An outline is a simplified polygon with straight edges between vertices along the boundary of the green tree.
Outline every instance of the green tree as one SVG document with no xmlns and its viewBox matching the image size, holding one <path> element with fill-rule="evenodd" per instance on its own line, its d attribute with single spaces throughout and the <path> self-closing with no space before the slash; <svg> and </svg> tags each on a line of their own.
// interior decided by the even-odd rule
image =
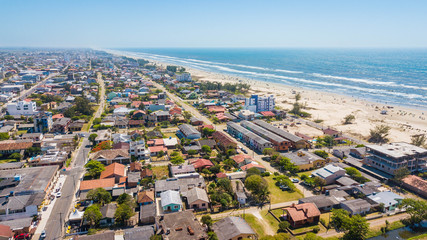
<svg viewBox="0 0 427 240">
<path fill-rule="evenodd" d="M 315 188 L 316 187 L 322 187 L 326 185 L 326 180 L 317 176 L 313 178 Z"/>
<path fill-rule="evenodd" d="M 349 212 L 343 209 L 332 209 L 332 214 L 330 223 L 336 230 L 340 231 L 345 230 L 345 226 L 346 226 L 349 220 Z"/>
<path fill-rule="evenodd" d="M 427 220 L 427 202 L 423 200 L 418 200 L 410 198 L 405 198 L 407 199 L 403 199 L 401 206 L 406 209 L 406 213 L 408 213 L 409 217 L 406 221 L 412 226 L 416 226 L 420 224 L 423 220 Z"/>
<path fill-rule="evenodd" d="M 209 231 L 208 234 L 208 240 L 218 240 L 218 238 L 215 232 L 211 231 Z"/>
<path fill-rule="evenodd" d="M 313 153 L 325 159 L 329 157 L 329 154 L 323 150 L 317 150 Z"/>
<path fill-rule="evenodd" d="M 210 215 L 203 215 L 201 219 L 201 222 L 207 226 L 208 228 L 209 229 L 210 229 L 213 223 L 213 221 Z"/>
<path fill-rule="evenodd" d="M 212 150 L 211 149 L 208 145 L 203 145 L 201 148 L 201 150 L 205 153 L 210 154 Z"/>
<path fill-rule="evenodd" d="M 7 140 L 10 138 L 9 134 L 4 132 L 2 133 L 0 133 L 0 141 Z"/>
<path fill-rule="evenodd" d="M 342 123 L 347 124 L 352 124 L 355 119 L 355 116 L 351 114 L 348 115 L 344 117 L 344 122 Z"/>
<path fill-rule="evenodd" d="M 248 177 L 254 175 L 259 175 L 259 176 L 261 175 L 261 171 L 257 168 L 253 167 L 254 168 L 247 169 L 246 173 L 246 177 Z"/>
<path fill-rule="evenodd" d="M 191 149 L 187 151 L 188 154 L 192 156 L 197 154 L 197 150 Z"/>
<path fill-rule="evenodd" d="M 289 227 L 290 227 L 290 223 L 287 221 L 281 221 L 279 224 L 279 231 L 282 232 L 286 232 Z"/>
<path fill-rule="evenodd" d="M 271 148 L 266 148 L 263 150 L 263 154 L 266 155 L 271 156 L 273 154 L 274 150 Z"/>
<path fill-rule="evenodd" d="M 377 126 L 373 129 L 370 130 L 369 142 L 378 143 L 386 143 L 389 141 L 388 137 L 390 129 L 390 127 L 385 125 L 381 125 Z"/>
<path fill-rule="evenodd" d="M 101 206 L 110 202 L 111 202 L 112 198 L 111 194 L 109 192 L 102 188 L 97 188 L 89 191 L 87 195 L 87 198 L 94 201 L 95 202 L 101 204 Z"/>
<path fill-rule="evenodd" d="M 342 239 L 347 240 L 362 240 L 366 239 L 366 237 L 369 231 L 369 224 L 365 218 L 359 215 L 353 215 L 349 220 L 345 226 L 345 228 L 347 231 Z"/>
<path fill-rule="evenodd" d="M 399 183 L 402 183 L 402 180 L 407 176 L 411 173 L 410 172 L 407 167 L 402 167 L 400 168 L 395 170 L 394 172 L 394 176 L 393 180 L 394 180 Z"/>
<path fill-rule="evenodd" d="M 131 218 L 134 214 L 134 211 L 132 207 L 126 204 L 120 204 L 117 209 L 114 216 L 116 222 L 122 225 L 125 225 L 125 222 Z"/>
<path fill-rule="evenodd" d="M 99 222 L 102 217 L 102 213 L 101 213 L 99 208 L 98 205 L 94 204 L 88 207 L 87 207 L 84 213 L 83 218 L 86 222 L 87 221 L 90 226 L 94 226 L 98 225 Z"/>
<path fill-rule="evenodd" d="M 93 145 L 95 143 L 95 139 L 99 136 L 98 135 L 94 133 L 90 135 L 88 139 L 89 139 L 90 143 L 91 141 Z"/>
<path fill-rule="evenodd" d="M 268 198 L 270 193 L 268 189 L 268 185 L 267 183 L 261 176 L 257 175 L 252 175 L 248 177 L 247 177 L 245 181 L 245 185 L 248 190 L 254 195 L 256 201 L 261 203 L 266 201 Z"/>
<path fill-rule="evenodd" d="M 182 156 L 178 155 L 179 156 L 173 156 L 170 161 L 172 164 L 177 165 L 184 163 L 185 161 Z"/>
<path fill-rule="evenodd" d="M 352 167 L 347 167 L 349 168 L 345 168 L 346 172 L 346 174 L 347 174 L 351 177 L 353 177 L 361 175 L 361 174 L 356 168 Z"/>
<path fill-rule="evenodd" d="M 90 177 L 91 176 L 93 178 L 97 178 L 100 176 L 101 172 L 105 170 L 105 168 L 103 164 L 99 162 L 94 160 L 90 160 L 85 166 L 86 169 Z"/>
<path fill-rule="evenodd" d="M 212 134 L 216 131 L 213 129 L 207 128 L 203 128 L 202 131 L 203 136 L 205 137 L 212 136 Z"/>
<path fill-rule="evenodd" d="M 321 237 L 316 235 L 315 233 L 309 232 L 311 233 L 307 233 L 304 238 L 304 240 L 322 240 L 325 239 Z"/>
<path fill-rule="evenodd" d="M 12 153 L 9 157 L 9 158 L 14 159 L 18 161 L 22 158 L 21 154 L 19 153 Z"/>
<path fill-rule="evenodd" d="M 415 134 L 417 135 L 412 135 L 411 138 L 411 143 L 416 146 L 423 147 L 421 146 L 425 146 L 427 139 L 426 135 L 424 134 Z"/>
<path fill-rule="evenodd" d="M 120 204 L 124 204 L 128 205 L 132 207 L 135 207 L 135 202 L 134 198 L 130 195 L 126 193 L 124 193 L 120 195 L 119 196 L 117 199 L 117 203 Z"/>
</svg>

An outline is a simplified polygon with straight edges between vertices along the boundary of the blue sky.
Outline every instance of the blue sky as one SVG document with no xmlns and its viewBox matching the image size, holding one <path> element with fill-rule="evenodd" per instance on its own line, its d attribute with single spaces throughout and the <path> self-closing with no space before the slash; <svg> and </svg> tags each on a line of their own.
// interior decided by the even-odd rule
<svg viewBox="0 0 427 240">
<path fill-rule="evenodd" d="M 390 0 L 359 0 L 355 1 L 337 0 L 280 0 L 274 1 L 230 0 L 198 1 L 158 0 L 111 1 L 107 0 L 58 0 L 54 1 L 14 0 L 1 0 L 0 5 L 1 12 L 0 17 L 0 47 L 20 46 L 33 47 L 217 47 L 348 47 L 384 47 L 388 48 L 403 47 L 427 47 L 427 1 L 419 0 L 404 1 Z"/>
</svg>

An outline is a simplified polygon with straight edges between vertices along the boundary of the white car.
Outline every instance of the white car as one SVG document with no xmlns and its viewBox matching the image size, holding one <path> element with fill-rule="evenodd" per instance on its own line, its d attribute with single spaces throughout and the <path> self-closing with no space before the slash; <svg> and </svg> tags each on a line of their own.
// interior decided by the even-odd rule
<svg viewBox="0 0 427 240">
<path fill-rule="evenodd" d="M 56 195 L 57 198 L 61 197 L 61 192 L 58 192 Z"/>
<path fill-rule="evenodd" d="M 46 238 L 46 232 L 47 231 L 43 230 L 40 236 L 41 240 L 42 239 Z"/>
</svg>

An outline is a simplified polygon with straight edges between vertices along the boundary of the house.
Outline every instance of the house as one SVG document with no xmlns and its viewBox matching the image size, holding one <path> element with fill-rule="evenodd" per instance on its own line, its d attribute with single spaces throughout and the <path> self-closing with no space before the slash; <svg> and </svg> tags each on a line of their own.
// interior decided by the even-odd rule
<svg viewBox="0 0 427 240">
<path fill-rule="evenodd" d="M 190 160 L 190 164 L 193 165 L 196 170 L 200 172 L 201 171 L 206 168 L 207 169 L 214 166 L 214 165 L 211 161 L 206 159 L 201 158 L 199 159 Z"/>
<path fill-rule="evenodd" d="M 129 152 L 131 156 L 135 156 L 138 159 L 146 159 L 150 157 L 150 153 L 148 149 L 146 149 L 144 140 L 140 140 L 138 141 L 134 141 L 130 142 L 129 148 Z"/>
<path fill-rule="evenodd" d="M 233 191 L 235 195 L 236 199 L 241 205 L 245 205 L 247 200 L 247 197 L 245 191 L 243 182 L 241 180 L 237 179 L 238 180 L 231 180 L 231 183 Z"/>
<path fill-rule="evenodd" d="M 388 191 L 384 191 L 386 192 L 381 192 L 373 194 L 367 197 L 371 200 L 371 201 L 377 204 L 384 204 L 384 207 L 385 211 L 394 211 L 400 204 L 404 198 L 401 196 L 395 193 Z"/>
<path fill-rule="evenodd" d="M 129 120 L 128 123 L 129 128 L 135 128 L 142 127 L 145 123 L 145 121 L 143 120 Z"/>
<path fill-rule="evenodd" d="M 73 132 L 80 131 L 81 131 L 84 125 L 84 122 L 79 121 L 76 121 L 72 122 L 69 126 L 69 130 Z"/>
<path fill-rule="evenodd" d="M 340 202 L 336 199 L 334 197 L 322 195 L 316 195 L 318 196 L 313 196 L 299 199 L 299 204 L 306 203 L 314 203 L 319 210 L 324 212 L 329 211 L 333 208 L 337 208 L 340 206 Z"/>
<path fill-rule="evenodd" d="M 177 135 L 183 137 L 181 138 L 192 139 L 197 139 L 201 138 L 201 133 L 198 131 L 192 126 L 188 124 L 182 124 L 178 126 L 179 130 L 177 133 Z"/>
<path fill-rule="evenodd" d="M 87 192 L 93 189 L 99 188 L 103 188 L 108 191 L 112 191 L 112 190 L 115 185 L 115 179 L 113 178 L 105 178 L 107 179 L 103 179 L 85 180 L 81 181 L 80 186 L 80 192 Z"/>
<path fill-rule="evenodd" d="M 197 219 L 194 215 L 192 210 L 186 210 L 186 211 L 170 213 L 165 215 L 161 217 L 156 218 L 156 225 L 159 226 L 158 232 L 161 234 L 163 239 L 174 239 L 197 240 L 208 239 L 208 235 Z"/>
<path fill-rule="evenodd" d="M 148 204 L 146 205 L 140 205 L 139 222 L 139 223 L 143 225 L 150 224 L 154 224 L 155 222 L 156 210 L 157 212 L 156 204 Z M 153 232 L 153 229 L 152 230 Z"/>
<path fill-rule="evenodd" d="M 155 235 L 154 234 L 154 230 L 152 226 L 145 226 L 141 227 L 137 227 L 129 229 L 125 229 L 124 232 L 124 237 L 123 235 L 124 240 L 150 240 L 151 236 Z M 153 221 L 152 224 L 154 224 L 155 223 L 155 219 L 153 214 L 152 221 Z M 142 212 L 143 211 L 140 211 L 140 216 Z M 147 212 L 149 211 L 144 211 Z M 142 220 L 141 223 L 143 222 Z"/>
<path fill-rule="evenodd" d="M 110 129 L 107 129 L 103 130 L 99 130 L 96 132 L 97 136 L 95 139 L 94 144 L 96 145 L 100 143 L 101 142 L 106 141 L 110 141 L 111 139 L 111 131 Z"/>
<path fill-rule="evenodd" d="M 190 124 L 194 126 L 196 126 L 203 125 L 204 123 L 203 121 L 198 118 L 194 117 L 191 117 L 190 120 Z"/>
<path fill-rule="evenodd" d="M 26 133 L 21 136 L 21 139 L 26 140 L 31 140 L 35 142 L 41 141 L 43 138 L 43 134 L 41 133 Z"/>
<path fill-rule="evenodd" d="M 100 226 L 102 226 L 104 227 L 113 225 L 115 221 L 114 222 L 114 215 L 117 209 L 117 205 L 114 203 L 110 203 L 101 207 L 100 212 L 101 210 L 102 216 L 102 217 L 99 222 Z"/>
<path fill-rule="evenodd" d="M 177 138 L 173 138 L 171 137 L 169 138 L 164 138 L 163 140 L 164 146 L 168 149 L 175 149 L 178 144 L 179 144 L 179 140 Z"/>
<path fill-rule="evenodd" d="M 68 128 L 71 123 L 71 119 L 69 118 L 64 117 L 64 118 L 59 119 L 54 122 L 50 131 L 50 132 L 59 133 L 64 133 L 68 132 Z"/>
<path fill-rule="evenodd" d="M 292 206 L 283 209 L 287 214 L 286 216 L 288 221 L 290 222 L 291 226 L 295 228 L 303 226 L 306 224 L 314 224 L 319 222 L 320 216 L 321 214 L 319 210 L 314 203 L 304 203 L 300 204 L 292 204 Z"/>
<path fill-rule="evenodd" d="M 241 172 L 237 172 L 227 173 L 225 174 L 229 180 L 244 180 L 246 177 L 246 173 L 247 175 L 246 171 L 239 171 Z"/>
<path fill-rule="evenodd" d="M 5 141 L 0 141 L 0 152 L 1 154 L 5 154 L 20 153 L 20 152 L 29 148 L 33 146 L 33 142 L 29 140 L 3 140 Z"/>
<path fill-rule="evenodd" d="M 179 192 L 178 191 L 168 190 L 166 191 L 161 193 L 160 195 L 161 201 L 161 205 L 164 212 L 175 212 L 180 211 L 182 207 L 182 203 Z"/>
<path fill-rule="evenodd" d="M 240 217 L 229 216 L 214 223 L 212 227 L 218 238 L 218 240 L 240 240 L 246 238 L 252 239 L 256 239 L 256 234 L 246 221 Z"/>
<path fill-rule="evenodd" d="M 157 146 L 164 146 L 164 142 L 163 139 L 151 139 L 153 140 L 149 140 L 147 141 L 147 145 L 148 147 Z"/>
<path fill-rule="evenodd" d="M 252 168 L 256 168 L 262 173 L 263 173 L 267 170 L 266 169 L 265 167 L 261 165 L 256 162 L 252 162 L 248 164 L 241 167 L 240 169 L 244 171 L 248 171 L 247 170 Z"/>
<path fill-rule="evenodd" d="M 204 210 L 208 209 L 208 206 L 210 202 L 207 194 L 205 189 L 201 189 L 201 188 L 196 187 L 186 192 L 185 199 L 186 197 L 187 205 L 188 207 L 197 210 Z"/>
<path fill-rule="evenodd" d="M 409 175 L 402 180 L 403 184 L 403 188 L 404 187 L 426 198 L 427 198 L 427 181 L 424 180 L 420 177 L 413 175 Z"/>
<path fill-rule="evenodd" d="M 137 202 L 140 206 L 141 205 L 153 204 L 155 200 L 154 193 L 154 191 L 150 190 L 146 191 L 142 191 L 137 194 Z"/>
<path fill-rule="evenodd" d="M 360 147 L 358 148 L 352 148 L 351 147 L 350 152 L 349 154 L 354 157 L 359 159 L 363 159 L 365 157 L 366 153 L 366 147 Z"/>
<path fill-rule="evenodd" d="M 120 179 L 121 178 L 125 176 L 126 176 L 125 170 L 125 166 L 119 163 L 113 163 L 105 167 L 105 170 L 101 172 L 100 179 L 109 178 L 114 178 L 116 183 L 118 183 Z"/>
<path fill-rule="evenodd" d="M 153 171 L 150 169 L 146 168 L 142 170 L 140 175 L 142 179 L 143 178 L 152 177 L 153 175 Z"/>
<path fill-rule="evenodd" d="M 34 116 L 33 115 L 34 127 L 34 132 L 44 132 L 42 133 L 48 132 L 51 130 L 53 123 L 52 117 L 52 113 L 50 112 L 39 112 L 39 113 Z"/>
<path fill-rule="evenodd" d="M 160 197 L 160 193 L 170 190 L 178 191 L 182 193 L 186 192 L 195 187 L 199 187 L 200 188 L 205 189 L 206 185 L 204 178 L 199 175 L 198 177 L 188 178 L 170 178 L 161 180 L 157 180 L 155 183 L 155 191 L 156 197 Z"/>
<path fill-rule="evenodd" d="M 17 101 L 19 102 L 15 102 L 7 104 L 7 111 L 9 114 L 10 115 L 23 115 L 30 116 L 34 115 L 38 113 L 37 110 L 36 102 L 28 101 Z"/>
<path fill-rule="evenodd" d="M 0 240 L 12 240 L 13 238 L 13 233 L 10 227 L 11 226 L 1 225 L 0 226 Z"/>
<path fill-rule="evenodd" d="M 298 166 L 299 170 L 302 171 L 307 171 L 311 169 L 316 168 L 322 167 L 326 164 L 326 160 L 319 156 L 315 154 L 311 153 L 307 151 L 299 150 L 300 151 L 294 152 L 282 153 L 281 155 L 290 159 L 291 162 Z"/>
<path fill-rule="evenodd" d="M 129 152 L 123 149 L 110 149 L 108 150 L 101 150 L 97 152 L 93 153 L 90 154 L 90 159 L 98 161 L 104 164 L 105 165 L 112 164 L 113 162 L 124 163 L 129 163 L 130 161 L 130 157 Z"/>
<path fill-rule="evenodd" d="M 211 106 L 207 106 L 207 110 L 211 113 L 224 113 L 226 110 L 226 108 L 222 106 L 213 105 Z"/>
<path fill-rule="evenodd" d="M 233 149 L 237 147 L 237 142 L 234 141 L 234 140 L 224 133 L 220 131 L 217 131 L 212 134 L 212 137 L 216 142 L 222 149 Z"/>
<path fill-rule="evenodd" d="M 182 174 L 195 173 L 196 171 L 194 165 L 189 164 L 191 165 L 182 165 L 174 166 L 170 165 L 169 167 L 170 173 L 173 177 L 177 177 L 175 176 Z"/>
<path fill-rule="evenodd" d="M 230 158 L 236 163 L 239 168 L 245 165 L 250 164 L 253 160 L 251 156 L 243 154 L 238 154 L 240 155 L 235 155 Z"/>
<path fill-rule="evenodd" d="M 352 215 L 357 215 L 355 214 L 363 215 L 369 213 L 369 210 L 370 212 L 372 206 L 371 205 L 369 202 L 363 199 L 352 199 L 354 200 L 349 200 L 341 202 L 340 204 L 341 208 L 347 211 Z"/>
<path fill-rule="evenodd" d="M 142 168 L 142 166 L 141 162 L 134 162 L 130 163 L 129 171 L 132 172 L 141 172 Z"/>
<path fill-rule="evenodd" d="M 320 177 L 320 178 L 325 180 L 327 185 L 334 183 L 336 179 L 337 179 L 345 175 L 346 171 L 340 167 L 336 166 L 332 164 L 329 164 L 322 168 L 316 170 L 312 172 L 312 176 L 315 177 Z"/>
<path fill-rule="evenodd" d="M 247 110 L 240 110 L 238 113 L 238 117 L 241 119 L 245 120 L 250 121 L 255 119 L 255 113 L 253 111 Z"/>
<path fill-rule="evenodd" d="M 128 172 L 127 175 L 127 188 L 133 188 L 138 187 L 138 183 L 139 183 L 141 179 L 140 174 L 139 172 Z"/>
<path fill-rule="evenodd" d="M 136 129 L 136 130 L 133 131 L 128 134 L 132 137 L 130 138 L 134 139 L 141 138 L 142 137 L 144 133 Z"/>
<path fill-rule="evenodd" d="M 336 180 L 336 184 L 337 183 L 343 186 L 356 186 L 361 184 L 356 181 L 348 177 L 344 176 L 339 178 Z"/>
<path fill-rule="evenodd" d="M 341 133 L 341 132 L 338 131 L 330 128 L 328 126 L 328 128 L 323 130 L 323 134 L 326 135 L 332 136 L 332 137 L 336 138 L 340 137 Z"/>
<path fill-rule="evenodd" d="M 148 149 L 150 153 L 151 156 L 159 156 L 161 153 L 166 154 L 167 154 L 167 148 L 163 146 L 151 146 L 153 147 L 148 147 Z"/>
</svg>

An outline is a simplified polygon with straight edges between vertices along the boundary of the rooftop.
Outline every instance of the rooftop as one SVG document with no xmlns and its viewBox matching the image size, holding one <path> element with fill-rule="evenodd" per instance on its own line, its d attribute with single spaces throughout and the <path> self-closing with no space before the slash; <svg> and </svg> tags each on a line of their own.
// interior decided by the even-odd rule
<svg viewBox="0 0 427 240">
<path fill-rule="evenodd" d="M 379 145 L 367 145 L 366 148 L 374 150 L 380 152 L 394 158 L 398 158 L 419 154 L 427 153 L 427 149 L 426 149 L 412 145 L 408 143 L 402 142 L 398 142 L 394 143 Z"/>
</svg>

